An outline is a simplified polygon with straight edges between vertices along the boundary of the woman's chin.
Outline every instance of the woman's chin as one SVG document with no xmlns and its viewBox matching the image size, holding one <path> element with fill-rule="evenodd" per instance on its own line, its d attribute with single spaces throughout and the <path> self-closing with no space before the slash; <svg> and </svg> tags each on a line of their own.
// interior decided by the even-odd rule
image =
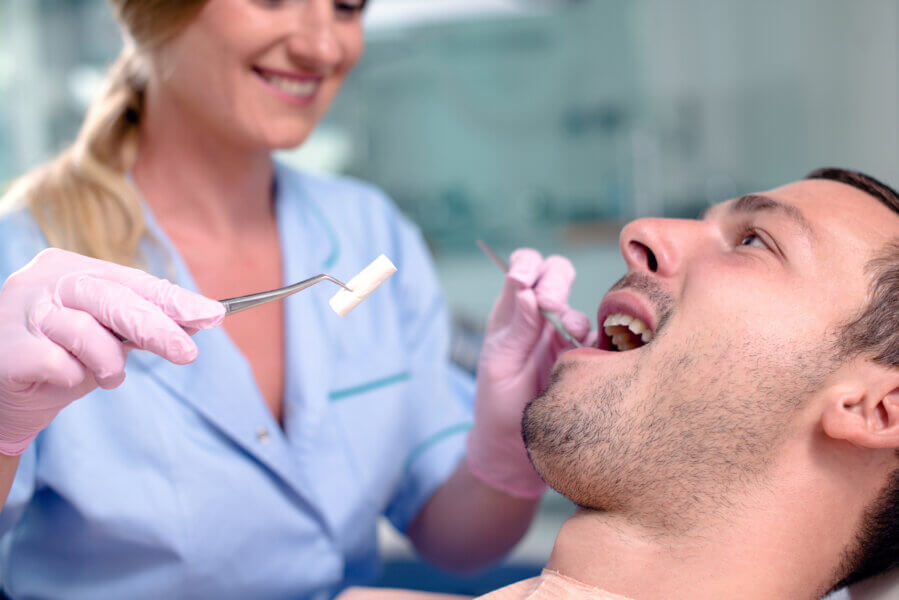
<svg viewBox="0 0 899 600">
<path fill-rule="evenodd" d="M 305 130 L 294 132 L 284 130 L 266 135 L 257 140 L 259 147 L 268 151 L 289 150 L 293 149 L 303 144 L 309 137 L 311 130 Z"/>
<path fill-rule="evenodd" d="M 272 151 L 287 150 L 292 150 L 306 142 L 307 136 L 299 136 L 292 138 L 286 138 L 274 141 L 268 144 L 268 148 Z"/>
</svg>

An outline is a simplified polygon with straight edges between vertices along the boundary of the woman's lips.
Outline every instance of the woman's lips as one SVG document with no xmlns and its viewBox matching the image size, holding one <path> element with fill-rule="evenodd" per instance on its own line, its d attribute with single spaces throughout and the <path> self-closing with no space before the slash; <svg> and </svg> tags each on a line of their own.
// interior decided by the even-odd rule
<svg viewBox="0 0 899 600">
<path fill-rule="evenodd" d="M 303 106 L 312 103 L 315 99 L 324 77 L 320 75 L 295 74 L 255 67 L 253 71 L 273 94 L 291 104 Z"/>
</svg>

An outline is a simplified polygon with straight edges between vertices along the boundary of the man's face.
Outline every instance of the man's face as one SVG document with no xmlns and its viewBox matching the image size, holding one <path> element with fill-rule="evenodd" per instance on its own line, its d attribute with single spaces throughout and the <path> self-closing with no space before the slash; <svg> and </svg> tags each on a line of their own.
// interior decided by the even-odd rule
<svg viewBox="0 0 899 600">
<path fill-rule="evenodd" d="M 832 343 L 840 324 L 857 313 L 866 303 L 868 284 L 863 265 L 897 233 L 895 214 L 866 193 L 835 181 L 811 180 L 716 205 L 699 221 L 651 219 L 631 223 L 621 233 L 621 247 L 629 272 L 605 299 L 599 310 L 600 326 L 613 314 L 641 319 L 617 344 L 626 348 L 639 343 L 641 323 L 653 331 L 650 342 L 634 349 L 617 352 L 608 336 L 601 335 L 599 349 L 581 349 L 564 354 L 556 368 L 553 385 L 526 408 L 523 425 L 526 446 L 537 469 L 550 485 L 583 507 L 640 514 L 656 524 L 669 525 L 700 503 L 720 504 L 735 486 L 757 484 L 780 446 L 799 427 L 795 414 L 813 398 L 822 378 L 835 369 Z M 609 332 L 620 335 L 627 329 L 613 315 Z"/>
</svg>

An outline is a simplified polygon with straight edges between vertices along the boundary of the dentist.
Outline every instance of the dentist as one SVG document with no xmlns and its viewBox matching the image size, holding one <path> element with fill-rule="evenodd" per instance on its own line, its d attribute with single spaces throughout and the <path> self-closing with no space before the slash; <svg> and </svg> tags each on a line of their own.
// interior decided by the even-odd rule
<svg viewBox="0 0 899 600">
<path fill-rule="evenodd" d="M 423 555 L 439 565 L 460 569 L 479 567 L 505 554 L 525 532 L 545 486 L 528 462 L 519 431 L 522 406 L 536 394 L 565 344 L 543 320 L 537 308 L 557 310 L 570 330 L 584 338 L 590 321 L 566 306 L 574 271 L 567 260 L 518 251 L 488 327 L 476 392 L 448 360 L 448 317 L 426 249 L 418 232 L 376 188 L 348 179 L 311 176 L 272 161 L 271 151 L 301 144 L 327 111 L 345 78 L 363 53 L 362 0 L 111 0 L 127 43 L 72 147 L 16 183 L 3 201 L 0 235 L 0 485 L 5 503 L 0 515 L 2 587 L 8 598 L 330 598 L 346 586 L 370 583 L 378 568 L 376 522 L 384 514 Z M 329 311 L 324 287 L 226 319 L 217 299 L 278 287 L 321 272 L 351 276 L 383 251 L 396 261 L 400 272 L 344 321 Z"/>
</svg>

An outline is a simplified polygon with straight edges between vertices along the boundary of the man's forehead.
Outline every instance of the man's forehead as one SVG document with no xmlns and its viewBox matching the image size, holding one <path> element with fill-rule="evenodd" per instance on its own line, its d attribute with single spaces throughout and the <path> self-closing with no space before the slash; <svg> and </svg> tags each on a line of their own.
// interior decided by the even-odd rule
<svg viewBox="0 0 899 600">
<path fill-rule="evenodd" d="M 797 208 L 810 218 L 822 214 L 843 209 L 848 209 L 857 212 L 864 209 L 869 203 L 880 204 L 877 200 L 865 192 L 846 184 L 828 180 L 802 180 L 784 185 L 770 190 L 749 194 L 770 198 Z M 740 198 L 736 198 L 719 203 L 717 207 L 728 207 L 737 202 Z M 872 208 L 868 205 L 867 210 Z"/>
<path fill-rule="evenodd" d="M 817 213 L 824 213 L 837 210 L 849 210 L 853 212 L 871 212 L 878 208 L 891 211 L 876 198 L 862 190 L 847 184 L 835 181 L 818 179 L 793 182 L 769 191 L 766 193 L 811 213 L 809 216 L 813 216 Z"/>
</svg>

